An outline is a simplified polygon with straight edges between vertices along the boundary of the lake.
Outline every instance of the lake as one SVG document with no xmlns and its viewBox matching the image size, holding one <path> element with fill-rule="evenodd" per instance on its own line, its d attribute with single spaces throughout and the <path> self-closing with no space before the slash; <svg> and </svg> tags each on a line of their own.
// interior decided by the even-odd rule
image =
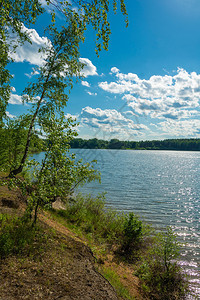
<svg viewBox="0 0 200 300">
<path fill-rule="evenodd" d="M 100 186 L 97 182 L 86 185 L 80 189 L 84 193 L 90 193 L 93 195 L 106 191 L 106 200 L 107 206 L 112 207 L 116 210 L 121 211 L 128 212 L 132 211 L 137 214 L 148 223 L 152 224 L 158 231 L 163 229 L 168 225 L 172 226 L 178 236 L 179 240 L 183 245 L 180 262 L 190 277 L 191 286 L 194 288 L 200 297 L 200 235 L 199 231 L 200 215 L 200 152 L 156 151 L 136 150 L 107 150 L 73 149 L 72 151 L 76 154 L 78 159 L 82 157 L 84 161 L 98 160 L 97 168 L 101 173 L 102 182 Z M 43 153 L 33 156 L 40 160 Z"/>
</svg>

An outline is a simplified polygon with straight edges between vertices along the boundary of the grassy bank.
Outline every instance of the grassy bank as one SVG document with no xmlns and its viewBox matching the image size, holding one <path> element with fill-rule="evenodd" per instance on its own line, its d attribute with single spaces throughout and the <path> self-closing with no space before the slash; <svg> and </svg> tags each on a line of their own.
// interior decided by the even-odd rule
<svg viewBox="0 0 200 300">
<path fill-rule="evenodd" d="M 96 198 L 79 196 L 74 200 L 67 203 L 65 209 L 41 211 L 37 226 L 32 226 L 32 222 L 22 216 L 22 200 L 19 196 L 14 198 L 15 193 L 10 191 L 4 186 L 1 192 L 2 197 L 1 202 L 10 197 L 9 201 L 19 202 L 16 206 L 10 207 L 7 214 L 0 213 L 0 244 L 1 276 L 5 283 L 0 291 L 3 296 L 7 289 L 11 289 L 11 294 L 15 295 L 18 291 L 24 296 L 26 290 L 30 288 L 30 298 L 39 297 L 40 293 L 46 299 L 52 299 L 58 295 L 76 295 L 76 299 L 85 299 L 79 294 L 87 290 L 90 295 L 92 289 L 93 299 L 115 299 L 115 291 L 119 298 L 131 300 L 136 299 L 184 299 L 188 292 L 187 282 L 180 268 L 176 263 L 179 253 L 179 246 L 173 233 L 169 227 L 163 235 L 156 235 L 153 229 L 142 223 L 138 217 L 132 213 L 128 215 L 118 213 L 105 207 L 104 197 L 100 195 Z M 62 287 L 57 288 L 58 281 L 63 282 Z M 35 293 L 33 287 L 36 282 L 38 288 Z M 105 296 L 108 291 L 112 294 L 111 298 Z M 70 278 L 66 277 L 66 271 L 69 275 L 72 269 L 72 274 Z M 82 279 L 82 285 L 78 284 L 80 275 Z M 91 253 L 87 245 L 91 248 L 96 260 Z M 97 277 L 98 272 L 102 273 L 102 277 Z M 109 281 L 115 290 L 108 286 Z M 18 215 L 10 214 L 15 210 Z M 103 292 L 99 287 L 104 285 Z M 18 296 L 13 296 L 8 299 L 14 299 Z"/>
<path fill-rule="evenodd" d="M 122 264 L 130 269 L 132 274 L 139 279 L 139 289 L 144 298 L 151 299 L 184 299 L 189 292 L 188 283 L 181 269 L 176 261 L 180 252 L 180 248 L 175 236 L 171 228 L 167 228 L 165 233 L 157 235 L 152 228 L 141 222 L 139 218 L 132 213 L 128 214 L 121 214 L 105 208 L 105 203 L 103 197 L 99 196 L 95 199 L 89 196 L 85 197 L 79 195 L 75 201 L 67 204 L 65 210 L 55 210 L 51 212 L 54 218 L 80 235 L 86 237 L 96 256 L 99 263 L 99 268 L 105 276 L 116 278 L 123 280 L 123 274 L 117 274 L 118 269 L 116 266 Z M 107 263 L 109 254 L 112 258 L 112 262 L 115 262 L 115 267 L 107 270 Z M 125 299 L 130 299 L 127 295 Z M 114 279 L 110 281 L 119 281 Z"/>
</svg>

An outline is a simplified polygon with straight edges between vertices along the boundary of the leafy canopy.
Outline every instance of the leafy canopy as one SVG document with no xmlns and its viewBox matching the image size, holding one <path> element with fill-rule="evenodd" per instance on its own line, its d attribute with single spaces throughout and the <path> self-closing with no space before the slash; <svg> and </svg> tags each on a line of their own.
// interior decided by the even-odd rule
<svg viewBox="0 0 200 300">
<path fill-rule="evenodd" d="M 45 158 L 40 165 L 36 168 L 34 185 L 26 182 L 20 183 L 23 188 L 30 187 L 30 210 L 35 209 L 35 216 L 34 223 L 36 220 L 38 207 L 46 204 L 50 204 L 58 198 L 63 199 L 64 195 L 68 194 L 78 185 L 82 182 L 86 182 L 92 180 L 97 179 L 99 175 L 92 166 L 75 160 L 75 155 L 69 156 L 67 154 L 71 137 L 75 135 L 71 120 L 66 121 L 64 115 L 63 110 L 67 103 L 70 90 L 73 86 L 74 78 L 80 78 L 83 76 L 81 72 L 84 66 L 80 61 L 80 55 L 79 51 L 80 43 L 84 41 L 86 28 L 91 25 L 96 33 L 96 48 L 95 50 L 98 56 L 102 48 L 107 50 L 111 31 L 108 16 L 110 5 L 108 0 L 93 0 L 89 1 L 79 0 L 66 1 L 60 0 L 46 0 L 45 5 L 50 7 L 51 15 L 51 23 L 45 30 L 45 34 L 48 39 L 48 43 L 40 51 L 43 55 L 43 65 L 37 68 L 38 77 L 25 88 L 24 93 L 23 101 L 29 104 L 31 108 L 27 114 L 23 119 L 27 121 L 24 128 L 26 128 L 23 140 L 19 140 L 19 149 L 15 145 L 11 147 L 13 153 L 19 154 L 10 164 L 11 166 L 10 177 L 14 177 L 18 174 L 22 172 L 27 163 L 31 145 L 34 136 L 34 132 L 39 129 L 41 133 L 46 135 L 48 141 L 47 145 Z M 15 12 L 11 7 L 11 2 L 5 0 L 1 6 L 4 11 L 1 17 L 0 38 L 3 48 L 4 57 L 1 72 L 6 74 L 2 80 L 1 86 L 6 94 L 2 92 L 1 103 L 2 108 L 0 117 L 1 121 L 5 115 L 6 106 L 8 101 L 10 91 L 9 82 L 10 77 L 9 72 L 5 69 L 10 60 L 9 51 L 14 51 L 19 44 L 30 40 L 28 34 L 24 29 L 23 18 L 27 24 L 35 22 L 37 16 L 45 11 L 41 6 L 39 0 L 31 1 L 16 1 L 14 6 Z M 114 13 L 117 9 L 117 2 L 120 3 L 120 9 L 123 14 L 127 16 L 124 0 L 113 0 L 112 2 Z M 11 49 L 8 45 L 11 34 L 10 32 L 17 34 L 19 39 L 15 45 Z M 58 11 L 64 15 L 64 22 L 62 27 L 56 25 L 56 12 Z M 14 132 L 19 133 L 19 128 L 17 126 Z M 9 153 L 5 147 L 4 156 Z M 20 124 L 20 117 L 15 123 Z M 3 130 L 6 130 L 8 125 L 4 125 Z M 10 139 L 10 141 L 15 141 L 15 139 Z"/>
</svg>

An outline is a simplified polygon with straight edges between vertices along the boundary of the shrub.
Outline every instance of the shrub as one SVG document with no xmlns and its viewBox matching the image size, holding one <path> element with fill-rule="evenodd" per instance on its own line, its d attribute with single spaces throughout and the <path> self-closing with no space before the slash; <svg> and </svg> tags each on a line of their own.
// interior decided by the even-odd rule
<svg viewBox="0 0 200 300">
<path fill-rule="evenodd" d="M 67 222 L 79 227 L 87 234 L 91 235 L 96 241 L 103 242 L 110 246 L 114 246 L 116 252 L 123 256 L 129 257 L 133 254 L 133 250 L 137 250 L 142 241 L 143 233 L 144 235 L 142 221 L 140 221 L 138 217 L 132 213 L 128 215 L 122 214 L 111 209 L 107 209 L 105 206 L 105 202 L 104 195 L 100 194 L 96 198 L 92 198 L 90 195 L 86 196 L 79 194 L 76 199 L 76 200 L 66 205 L 66 210 L 61 210 L 54 213 L 66 220 Z"/>
<path fill-rule="evenodd" d="M 123 233 L 122 242 L 122 249 L 126 254 L 130 254 L 132 252 L 133 248 L 137 248 L 137 247 L 141 241 L 143 233 L 142 232 L 142 222 L 137 216 L 132 213 L 131 213 L 127 216 L 126 217 L 124 223 Z"/>
<path fill-rule="evenodd" d="M 150 250 L 148 255 L 140 266 L 136 275 L 138 275 L 141 281 L 141 286 L 145 294 L 151 299 L 168 300 L 185 299 L 185 297 L 188 292 L 188 285 L 184 275 L 181 269 L 176 260 L 179 255 L 179 246 L 177 242 L 176 238 L 170 227 L 168 227 L 166 233 L 157 237 L 157 239 Z"/>
</svg>

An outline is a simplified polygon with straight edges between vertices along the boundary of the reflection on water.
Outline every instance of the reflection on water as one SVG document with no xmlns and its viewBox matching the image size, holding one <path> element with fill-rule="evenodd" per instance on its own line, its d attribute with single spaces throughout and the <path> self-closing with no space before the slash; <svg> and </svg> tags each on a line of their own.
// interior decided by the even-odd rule
<svg viewBox="0 0 200 300">
<path fill-rule="evenodd" d="M 199 199 L 200 191 L 200 184 L 199 180 L 200 170 L 200 152 L 153 151 L 111 150 L 100 150 L 72 149 L 77 155 L 78 159 L 83 158 L 84 161 L 98 160 L 97 167 L 101 172 L 102 176 L 102 184 L 95 183 L 91 183 L 81 188 L 82 192 L 95 194 L 105 191 L 107 192 L 106 200 L 108 206 L 111 206 L 118 210 L 127 212 L 133 211 L 141 216 L 145 221 L 150 223 L 159 230 L 171 225 L 175 230 L 181 243 L 183 243 L 183 248 L 180 263 L 190 276 L 190 282 L 192 287 L 196 289 L 200 297 L 200 278 L 199 274 L 200 270 L 200 236 L 199 232 L 200 210 L 200 203 Z"/>
</svg>

